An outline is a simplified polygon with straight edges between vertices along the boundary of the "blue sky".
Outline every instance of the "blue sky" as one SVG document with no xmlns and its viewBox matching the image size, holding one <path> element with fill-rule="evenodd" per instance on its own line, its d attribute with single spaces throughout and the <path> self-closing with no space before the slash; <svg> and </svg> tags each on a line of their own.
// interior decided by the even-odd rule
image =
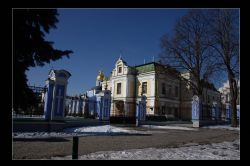
<svg viewBox="0 0 250 166">
<path fill-rule="evenodd" d="M 47 79 L 49 70 L 53 67 L 55 69 L 64 69 L 70 72 L 72 75 L 69 79 L 67 95 L 74 95 L 82 93 L 95 85 L 95 81 L 99 70 L 103 69 L 104 73 L 108 76 L 114 67 L 116 61 L 121 53 L 124 60 L 131 66 L 136 65 L 143 64 L 145 59 L 146 63 L 152 61 L 153 55 L 157 61 L 160 51 L 161 53 L 160 42 L 160 37 L 166 33 L 171 33 L 173 29 L 176 20 L 185 14 L 189 10 L 185 9 L 58 9 L 59 17 L 58 15 L 59 22 L 57 25 L 57 29 L 51 31 L 46 37 L 47 40 L 55 42 L 54 43 L 55 48 L 63 50 L 70 49 L 75 51 L 69 59 L 65 57 L 64 58 L 41 67 L 30 68 L 30 70 L 26 73 L 28 77 L 28 82 L 30 85 L 43 86 L 45 85 L 45 80 Z"/>
</svg>

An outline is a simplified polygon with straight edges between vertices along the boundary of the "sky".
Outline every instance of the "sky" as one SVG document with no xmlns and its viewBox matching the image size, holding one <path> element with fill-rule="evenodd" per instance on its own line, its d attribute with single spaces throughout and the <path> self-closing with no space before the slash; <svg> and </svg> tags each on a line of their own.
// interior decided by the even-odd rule
<svg viewBox="0 0 250 166">
<path fill-rule="evenodd" d="M 53 29 L 45 38 L 49 41 L 53 41 L 56 49 L 66 50 L 69 49 L 74 52 L 69 58 L 65 57 L 42 67 L 37 67 L 31 68 L 26 72 L 29 85 L 44 86 L 50 69 L 63 69 L 69 71 L 72 75 L 68 81 L 67 95 L 77 95 L 81 94 L 95 85 L 96 78 L 100 69 L 104 71 L 105 76 L 109 76 L 111 71 L 115 67 L 115 63 L 121 55 L 124 60 L 131 66 L 143 64 L 145 59 L 146 63 L 151 62 L 154 56 L 156 62 L 161 52 L 160 39 L 164 34 L 173 32 L 174 25 L 177 19 L 187 13 L 188 9 L 58 9 L 59 16 L 58 17 L 57 29 Z"/>
</svg>

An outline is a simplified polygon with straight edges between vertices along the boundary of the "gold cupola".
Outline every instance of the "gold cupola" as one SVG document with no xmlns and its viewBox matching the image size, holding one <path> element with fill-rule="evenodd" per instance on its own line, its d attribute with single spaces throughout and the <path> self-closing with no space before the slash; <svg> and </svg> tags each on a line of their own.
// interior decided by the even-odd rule
<svg viewBox="0 0 250 166">
<path fill-rule="evenodd" d="M 105 76 L 104 75 L 104 74 L 102 70 L 100 70 L 98 75 L 96 79 L 99 81 L 103 81 Z"/>
</svg>

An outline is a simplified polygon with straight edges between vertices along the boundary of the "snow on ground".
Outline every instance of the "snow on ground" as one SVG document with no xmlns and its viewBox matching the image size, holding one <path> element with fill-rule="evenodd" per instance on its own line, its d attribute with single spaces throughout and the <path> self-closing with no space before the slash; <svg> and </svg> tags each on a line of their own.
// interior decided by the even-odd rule
<svg viewBox="0 0 250 166">
<path fill-rule="evenodd" d="M 240 141 L 236 140 L 232 142 L 214 143 L 206 145 L 192 145 L 190 144 L 182 145 L 182 147 L 176 148 L 170 148 L 158 149 L 154 148 L 138 149 L 133 149 L 121 151 L 102 151 L 85 155 L 79 156 L 79 160 L 240 160 L 240 151 L 239 147 Z M 64 157 L 53 157 L 50 159 L 59 160 L 70 160 L 72 156 L 68 156 Z"/>
<path fill-rule="evenodd" d="M 211 126 L 205 126 L 201 128 L 217 129 L 222 129 L 233 130 L 240 131 L 240 126 L 238 127 L 232 127 L 229 125 L 215 125 Z"/>
<path fill-rule="evenodd" d="M 12 117 L 15 118 L 25 118 L 23 119 L 28 118 L 45 118 L 45 115 L 25 115 L 17 114 L 13 114 Z"/>
<path fill-rule="evenodd" d="M 80 136 L 101 135 L 128 134 L 150 134 L 153 132 L 145 131 L 141 131 L 129 129 L 127 128 L 117 127 L 110 125 L 104 125 L 102 126 L 81 127 L 72 128 L 68 128 L 63 131 L 65 132 L 17 132 L 13 133 L 13 137 L 16 138 L 44 138 L 65 137 Z M 173 126 L 167 125 L 167 126 L 147 125 L 143 125 L 139 127 L 142 127 L 152 129 L 162 129 L 183 130 L 188 130 L 197 131 L 200 129 L 196 128 L 189 127 Z M 201 128 L 218 129 L 224 129 L 240 131 L 240 127 L 234 128 L 229 126 L 231 125 L 218 125 L 214 126 L 205 126 Z"/>
<path fill-rule="evenodd" d="M 27 139 L 48 138 L 52 138 L 67 137 L 77 136 L 77 134 L 76 133 L 72 133 L 56 132 L 16 132 L 14 133 L 13 134 L 13 138 L 23 138 Z"/>
<path fill-rule="evenodd" d="M 109 125 L 104 125 L 102 126 L 96 126 L 86 127 L 68 128 L 63 131 L 65 132 L 17 132 L 13 133 L 13 137 L 16 138 L 42 138 L 61 137 L 82 136 L 99 135 L 105 135 L 124 134 L 148 134 L 148 132 L 125 129 L 122 128 Z"/>
<path fill-rule="evenodd" d="M 96 133 L 133 133 L 138 131 L 133 130 L 129 130 L 113 126 L 109 125 L 104 125 L 102 126 L 94 126 L 88 127 L 72 128 L 67 129 L 64 131 L 68 132 L 85 133 L 93 132 Z"/>
<path fill-rule="evenodd" d="M 149 125 L 143 125 L 140 127 L 143 127 L 153 129 L 166 129 L 181 130 L 191 130 L 196 131 L 199 129 L 195 128 L 186 127 L 174 126 L 163 126 Z"/>
</svg>

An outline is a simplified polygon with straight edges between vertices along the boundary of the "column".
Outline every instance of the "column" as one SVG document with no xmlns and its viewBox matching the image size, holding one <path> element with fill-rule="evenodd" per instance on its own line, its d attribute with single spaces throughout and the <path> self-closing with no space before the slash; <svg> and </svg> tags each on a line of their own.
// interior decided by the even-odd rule
<svg viewBox="0 0 250 166">
<path fill-rule="evenodd" d="M 201 103 L 201 102 L 198 96 L 196 94 L 194 97 L 193 95 L 192 108 L 192 117 L 193 127 L 200 127 L 201 124 L 200 123 L 201 117 L 200 119 L 201 106 L 202 108 Z"/>
<path fill-rule="evenodd" d="M 49 77 L 46 81 L 47 93 L 46 91 L 45 98 L 46 96 L 44 111 L 46 121 L 47 120 L 63 120 L 64 118 L 65 104 L 67 85 L 67 81 L 71 74 L 65 70 L 51 70 L 49 73 Z"/>
</svg>

